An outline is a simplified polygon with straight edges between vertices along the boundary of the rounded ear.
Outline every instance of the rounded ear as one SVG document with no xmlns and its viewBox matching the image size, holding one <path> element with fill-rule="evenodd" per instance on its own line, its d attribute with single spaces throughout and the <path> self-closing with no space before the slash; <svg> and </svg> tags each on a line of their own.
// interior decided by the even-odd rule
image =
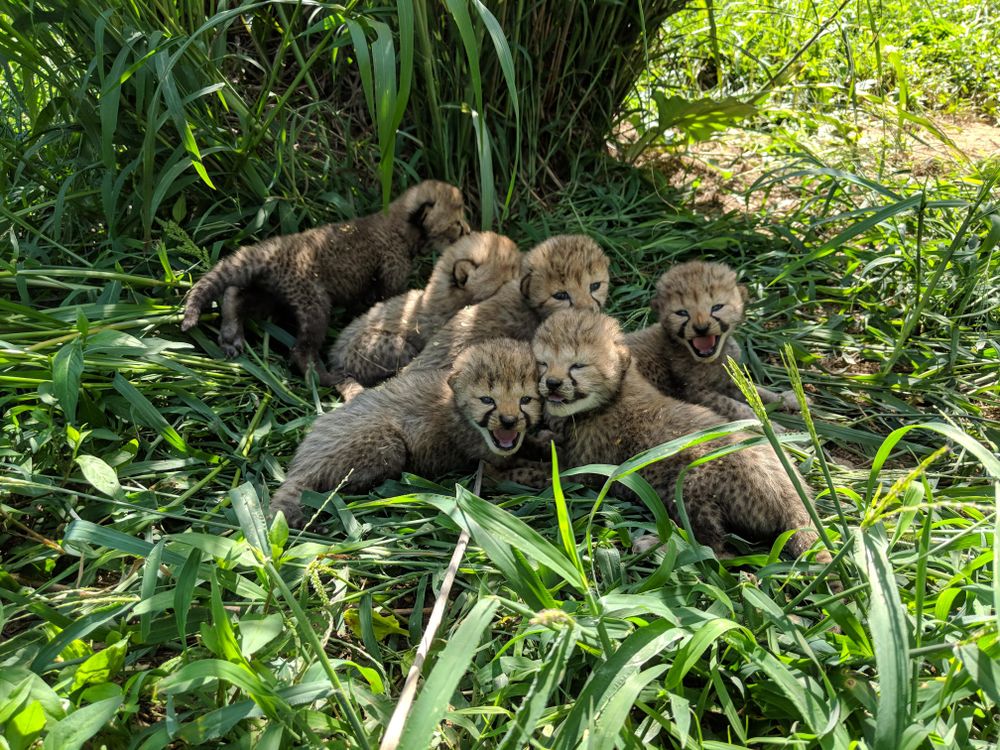
<svg viewBox="0 0 1000 750">
<path fill-rule="evenodd" d="M 649 307 L 651 311 L 655 316 L 658 320 L 661 316 L 661 302 L 658 295 L 654 295 L 651 299 L 649 303 Z"/>
<path fill-rule="evenodd" d="M 430 209 L 435 205 L 435 201 L 431 200 L 432 201 L 425 201 L 418 205 L 410 214 L 409 221 L 416 226 L 422 226 Z"/>
<path fill-rule="evenodd" d="M 464 288 L 472 272 L 479 266 L 470 259 L 460 259 L 454 264 L 452 272 L 453 281 L 456 287 L 460 288 Z"/>
<path fill-rule="evenodd" d="M 522 276 L 520 282 L 520 291 L 525 298 L 529 298 L 530 294 L 530 284 L 532 272 L 528 269 Z"/>
<path fill-rule="evenodd" d="M 450 373 L 447 378 L 447 382 L 448 386 L 454 390 L 454 385 L 458 377 L 459 373 L 457 369 L 453 369 Z"/>
<path fill-rule="evenodd" d="M 742 301 L 746 305 L 749 301 L 749 292 L 747 287 L 743 284 L 739 284 L 737 287 L 739 293 Z"/>
</svg>

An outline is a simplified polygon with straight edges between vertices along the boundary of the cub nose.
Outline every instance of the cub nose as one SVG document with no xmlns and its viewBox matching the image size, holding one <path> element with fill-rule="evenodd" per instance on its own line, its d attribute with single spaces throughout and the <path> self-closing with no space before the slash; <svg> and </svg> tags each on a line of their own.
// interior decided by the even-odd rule
<svg viewBox="0 0 1000 750">
<path fill-rule="evenodd" d="M 500 415 L 499 420 L 504 428 L 512 428 L 517 422 L 517 418 L 513 416 L 505 415 Z"/>
<path fill-rule="evenodd" d="M 709 325 L 705 324 L 701 325 L 694 325 L 693 329 L 697 334 L 702 335 L 706 335 L 709 330 Z"/>
<path fill-rule="evenodd" d="M 545 381 L 546 386 L 550 390 L 555 390 L 559 388 L 562 384 L 562 380 L 557 378 L 552 377 L 548 377 Z"/>
</svg>

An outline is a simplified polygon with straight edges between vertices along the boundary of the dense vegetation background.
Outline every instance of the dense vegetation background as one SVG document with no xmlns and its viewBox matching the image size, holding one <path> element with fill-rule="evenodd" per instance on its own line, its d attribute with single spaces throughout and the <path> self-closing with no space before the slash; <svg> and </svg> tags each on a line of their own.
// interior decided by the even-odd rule
<svg viewBox="0 0 1000 750">
<path fill-rule="evenodd" d="M 902 0 L 560 2 L 224 3 L 0 2 L 0 384 L 0 747 L 377 747 L 461 527 L 473 533 L 402 747 L 994 747 L 998 733 L 1000 562 L 998 191 L 1000 41 L 995 0 L 941 4 Z M 664 551 L 634 556 L 628 538 L 657 528 L 648 508 L 596 496 L 571 482 L 540 496 L 486 484 L 483 503 L 447 477 L 404 477 L 369 497 L 313 497 L 331 531 L 323 537 L 264 528 L 261 509 L 310 421 L 336 401 L 287 369 L 288 333 L 271 321 L 258 326 L 251 351 L 235 362 L 220 360 L 210 316 L 190 337 L 179 332 L 177 306 L 191 280 L 241 243 L 374 210 L 401 187 L 428 175 L 462 184 L 479 225 L 502 229 L 525 247 L 554 232 L 587 232 L 614 258 L 610 309 L 632 328 L 647 323 L 650 286 L 669 263 L 703 254 L 738 266 L 755 299 L 745 330 L 746 365 L 756 381 L 782 388 L 800 380 L 814 403 L 808 419 L 773 415 L 791 429 L 788 447 L 810 479 L 847 591 L 829 596 L 821 569 L 733 539 L 742 556 L 721 563 L 673 532 Z"/>
</svg>

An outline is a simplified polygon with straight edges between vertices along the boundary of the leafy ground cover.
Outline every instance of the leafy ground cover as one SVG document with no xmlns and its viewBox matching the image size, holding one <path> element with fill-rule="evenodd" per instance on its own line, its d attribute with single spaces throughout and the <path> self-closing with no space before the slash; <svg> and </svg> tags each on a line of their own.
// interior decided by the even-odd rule
<svg viewBox="0 0 1000 750">
<path fill-rule="evenodd" d="M 234 363 L 220 360 L 210 316 L 190 337 L 178 331 L 178 304 L 190 281 L 230 246 L 223 230 L 262 205 L 258 228 L 365 210 L 377 202 L 375 182 L 351 192 L 318 150 L 299 162 L 310 174 L 283 175 L 281 201 L 266 201 L 248 176 L 237 209 L 226 203 L 203 222 L 173 191 L 143 244 L 144 225 L 113 184 L 106 189 L 112 212 L 88 217 L 85 200 L 54 166 L 22 161 L 6 204 L 0 326 L 0 556 L 0 743 L 10 747 L 307 747 L 378 746 L 461 528 L 472 536 L 401 747 L 524 747 L 993 747 L 998 739 L 998 633 L 1000 300 L 996 174 L 985 161 L 926 178 L 857 161 L 850 145 L 817 153 L 802 132 L 776 146 L 751 193 L 766 210 L 771 194 L 786 189 L 794 199 L 782 215 L 695 212 L 655 159 L 579 172 L 561 190 L 516 203 L 501 228 L 525 247 L 555 232 L 586 232 L 614 258 L 610 309 L 630 328 L 647 323 L 649 290 L 665 266 L 698 253 L 738 266 L 754 297 L 744 335 L 747 369 L 755 381 L 782 388 L 799 378 L 812 401 L 808 419 L 773 414 L 790 432 L 789 453 L 806 473 L 847 590 L 831 596 L 821 566 L 786 561 L 773 549 L 732 540 L 740 556 L 720 563 L 674 530 L 658 553 L 632 554 L 629 538 L 659 528 L 648 508 L 584 490 L 569 476 L 541 496 L 487 483 L 478 497 L 470 493 L 471 477 L 404 477 L 365 497 L 313 497 L 330 530 L 322 536 L 265 526 L 261 509 L 314 415 L 335 406 L 334 398 L 290 373 L 283 354 L 291 338 L 274 322 L 258 326 L 251 351 Z M 329 197 L 297 199 L 288 187 L 334 181 Z M 287 146 L 268 132 L 254 169 Z M 817 46 L 815 65 L 842 65 L 841 54 Z M 951 89 L 986 115 L 988 99 Z M 830 112 L 813 108 L 793 125 Z M 746 15 L 764 33 L 767 18 Z M 793 26 L 801 42 L 815 31 Z"/>
</svg>

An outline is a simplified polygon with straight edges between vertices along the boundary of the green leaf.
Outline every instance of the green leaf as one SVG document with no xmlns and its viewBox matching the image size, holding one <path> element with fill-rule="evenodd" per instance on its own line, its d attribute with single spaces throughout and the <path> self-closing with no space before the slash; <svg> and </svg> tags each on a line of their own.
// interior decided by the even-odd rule
<svg viewBox="0 0 1000 750">
<path fill-rule="evenodd" d="M 68 423 L 76 423 L 76 412 L 81 385 L 81 376 L 84 369 L 83 351 L 81 340 L 78 336 L 60 348 L 53 357 L 52 368 L 53 390 L 62 408 Z"/>
<path fill-rule="evenodd" d="M 587 577 L 575 543 L 571 520 L 559 477 L 558 461 L 555 444 L 550 444 L 552 468 L 552 484 L 558 529 L 563 549 L 578 573 L 579 590 L 586 591 L 589 587 Z"/>
<path fill-rule="evenodd" d="M 240 647 L 242 655 L 247 659 L 282 633 L 284 629 L 284 620 L 279 612 L 268 615 L 248 614 L 238 619 L 240 638 Z"/>
<path fill-rule="evenodd" d="M 90 739 L 109 724 L 123 701 L 123 696 L 116 696 L 88 705 L 78 709 L 59 722 L 52 726 L 43 743 L 43 750 L 78 750 Z"/>
<path fill-rule="evenodd" d="M 192 548 L 177 577 L 173 603 L 178 634 L 183 648 L 187 650 L 187 632 L 186 628 L 188 611 L 193 597 L 198 578 L 199 567 L 201 560 L 201 551 L 197 548 Z"/>
<path fill-rule="evenodd" d="M 217 572 L 213 571 L 211 582 L 211 602 L 210 606 L 212 617 L 212 627 L 218 646 L 216 653 L 229 661 L 240 664 L 245 663 L 230 620 L 230 615 L 223 605 L 221 595 L 221 588 L 218 582 Z"/>
<path fill-rule="evenodd" d="M 130 603 L 93 612 L 80 618 L 64 629 L 37 653 L 30 666 L 31 670 L 37 674 L 41 674 L 58 666 L 53 660 L 72 642 L 83 638 L 115 618 L 128 612 L 134 605 Z"/>
<path fill-rule="evenodd" d="M 707 622 L 696 631 L 691 638 L 678 652 L 674 657 L 672 666 L 664 682 L 666 689 L 673 690 L 679 686 L 684 677 L 699 660 L 707 648 L 724 634 L 733 629 L 743 629 L 738 623 L 722 618 L 718 618 Z"/>
<path fill-rule="evenodd" d="M 631 674 L 592 719 L 592 731 L 587 740 L 591 747 L 606 748 L 614 747 L 616 739 L 625 723 L 641 691 L 651 682 L 667 670 L 667 665 L 657 665 L 643 671 Z"/>
<path fill-rule="evenodd" d="M 867 577 L 872 590 L 869 599 L 869 620 L 880 686 L 874 742 L 874 750 L 891 750 L 896 747 L 903 730 L 909 723 L 909 655 L 910 643 L 905 612 L 892 566 L 887 557 L 887 540 L 880 523 L 856 535 L 856 559 Z"/>
<path fill-rule="evenodd" d="M 140 592 L 140 596 L 143 601 L 147 601 L 155 595 L 164 546 L 164 541 L 162 537 L 156 544 L 144 563 L 143 577 Z M 143 643 L 148 642 L 152 619 L 152 612 L 143 612 L 140 616 L 140 638 Z"/>
<path fill-rule="evenodd" d="M 22 750 L 30 747 L 46 725 L 46 717 L 41 702 L 37 700 L 32 700 L 26 704 L 6 722 L 3 739 L 7 740 L 12 750 Z"/>
<path fill-rule="evenodd" d="M 530 737 L 535 733 L 536 726 L 547 706 L 550 698 L 561 682 L 578 636 L 577 627 L 563 627 L 545 658 L 541 660 L 541 666 L 534 678 L 521 704 L 510 723 L 510 727 L 500 744 L 497 750 L 514 750 L 528 746 Z"/>
<path fill-rule="evenodd" d="M 977 685 L 994 705 L 1000 705 L 1000 664 L 997 659 L 993 658 L 977 644 L 955 646 L 956 655 L 962 660 L 963 665 Z"/>
<path fill-rule="evenodd" d="M 101 650 L 96 652 L 80 665 L 75 672 L 71 691 L 75 691 L 83 686 L 108 682 L 118 675 L 123 667 L 128 646 L 128 636 L 125 637 Z"/>
<path fill-rule="evenodd" d="M 496 599 L 487 598 L 477 601 L 457 629 L 447 640 L 447 644 L 437 660 L 409 714 L 400 739 L 399 750 L 425 750 L 432 746 L 431 740 L 439 722 L 443 719 L 460 680 L 467 670 L 484 632 L 487 628 L 499 603 Z"/>
<path fill-rule="evenodd" d="M 123 493 L 115 470 L 100 458 L 90 455 L 80 455 L 75 460 L 87 481 L 96 489 L 103 494 L 116 499 L 122 497 Z"/>
<path fill-rule="evenodd" d="M 145 396 L 120 373 L 116 373 L 112 385 L 130 403 L 133 415 L 139 424 L 153 429 L 171 445 L 182 453 L 187 453 L 188 449 L 186 443 L 175 430 Z"/>
<path fill-rule="evenodd" d="M 573 750 L 579 746 L 581 735 L 593 716 L 598 715 L 647 660 L 663 652 L 671 642 L 682 636 L 682 632 L 665 620 L 657 620 L 631 633 L 621 644 L 618 649 L 593 671 L 583 688 L 573 702 L 571 710 L 556 732 L 551 750 Z"/>
<path fill-rule="evenodd" d="M 258 551 L 260 557 L 258 562 L 270 559 L 271 547 L 266 519 L 255 490 L 249 482 L 245 482 L 238 487 L 230 490 L 229 495 L 245 538 L 251 547 Z"/>
</svg>

